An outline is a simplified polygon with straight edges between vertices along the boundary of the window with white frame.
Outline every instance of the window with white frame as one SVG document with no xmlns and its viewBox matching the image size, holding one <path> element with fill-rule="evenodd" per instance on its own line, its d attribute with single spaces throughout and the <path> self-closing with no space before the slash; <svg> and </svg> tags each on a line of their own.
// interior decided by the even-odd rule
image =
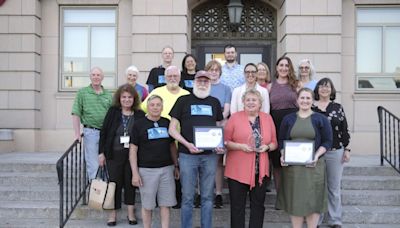
<svg viewBox="0 0 400 228">
<path fill-rule="evenodd" d="M 117 67 L 116 58 L 116 34 L 117 29 L 116 22 L 116 7 L 98 7 L 94 8 L 86 7 L 61 7 L 61 50 L 61 77 L 60 90 L 66 91 L 71 90 L 76 90 L 90 84 L 90 80 L 89 76 L 91 67 L 99 66 L 103 71 L 105 76 L 102 85 L 107 88 L 116 88 L 116 71 Z"/>
<path fill-rule="evenodd" d="M 389 91 L 400 92 L 400 7 L 382 7 L 378 8 L 360 7 L 357 10 L 357 34 L 356 69 L 358 90 Z"/>
</svg>

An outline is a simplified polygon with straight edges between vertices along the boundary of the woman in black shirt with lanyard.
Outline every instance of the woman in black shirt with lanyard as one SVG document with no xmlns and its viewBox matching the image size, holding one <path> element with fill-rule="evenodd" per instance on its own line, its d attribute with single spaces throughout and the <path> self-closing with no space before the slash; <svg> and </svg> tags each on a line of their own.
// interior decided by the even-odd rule
<svg viewBox="0 0 400 228">
<path fill-rule="evenodd" d="M 324 158 L 325 156 L 328 190 L 328 212 L 326 215 L 326 220 L 329 226 L 337 228 L 342 226 L 342 215 L 341 192 L 341 181 L 344 162 L 348 162 L 350 158 L 350 149 L 348 148 L 350 137 L 347 123 L 344 111 L 341 104 L 334 102 L 336 95 L 336 91 L 332 82 L 329 78 L 322 78 L 317 84 L 314 90 L 316 103 L 315 101 L 314 110 L 323 114 L 328 118 L 331 124 L 333 133 L 333 141 L 332 150 L 326 152 Z M 322 222 L 323 216 L 320 216 L 320 223 Z"/>
<path fill-rule="evenodd" d="M 137 223 L 134 212 L 135 194 L 135 188 L 132 186 L 131 181 L 132 175 L 129 160 L 129 143 L 134 122 L 145 115 L 143 111 L 139 109 L 140 105 L 140 99 L 137 92 L 132 85 L 126 84 L 119 87 L 114 96 L 113 101 L 113 105 L 109 109 L 104 120 L 103 126 L 100 132 L 99 149 L 99 165 L 103 166 L 106 162 L 111 182 L 116 182 L 115 199 L 115 209 L 110 211 L 107 226 L 116 226 L 116 210 L 121 208 L 121 202 L 122 188 L 124 188 L 124 200 L 128 210 L 128 223 L 131 225 L 136 225 Z"/>
</svg>

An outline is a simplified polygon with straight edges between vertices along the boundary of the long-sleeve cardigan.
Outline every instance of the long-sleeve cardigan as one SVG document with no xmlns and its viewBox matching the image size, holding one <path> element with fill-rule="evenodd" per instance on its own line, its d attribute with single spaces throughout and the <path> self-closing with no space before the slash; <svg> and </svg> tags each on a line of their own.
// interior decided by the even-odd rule
<svg viewBox="0 0 400 228">
<path fill-rule="evenodd" d="M 232 93 L 231 103 L 230 108 L 230 113 L 232 114 L 239 111 L 243 111 L 244 110 L 244 106 L 242 101 L 242 97 L 244 93 L 245 93 L 247 89 L 246 84 L 243 85 L 234 89 Z M 261 111 L 265 112 L 266 113 L 270 113 L 270 104 L 269 93 L 267 89 L 262 87 L 257 82 L 256 85 L 255 89 L 260 92 L 260 93 L 263 98 L 262 106 L 261 107 Z"/>
<path fill-rule="evenodd" d="M 118 128 L 121 125 L 122 121 L 122 113 L 120 108 L 114 107 L 110 107 L 104 119 L 103 125 L 101 131 L 100 130 L 99 150 L 99 154 L 104 153 L 106 159 L 112 159 L 113 153 L 113 144 L 115 135 Z M 136 121 L 141 118 L 145 116 L 145 113 L 141 110 L 136 110 L 135 112 L 134 110 L 133 120 Z M 132 135 L 131 132 L 132 129 L 128 129 L 129 135 Z"/>
<path fill-rule="evenodd" d="M 229 150 L 227 153 L 225 171 L 225 176 L 227 177 L 248 185 L 252 188 L 255 186 L 255 166 L 256 152 L 250 152 L 250 153 L 238 150 Z M 244 110 L 233 114 L 229 119 L 224 130 L 224 140 L 237 143 L 248 144 L 248 138 L 252 135 L 252 131 L 248 117 Z M 277 146 L 276 132 L 272 117 L 268 114 L 263 112 L 259 112 L 260 127 L 263 140 L 263 144 L 268 144 L 273 143 Z M 264 177 L 269 175 L 269 161 L 268 152 L 260 153 L 259 162 L 259 175 L 258 182 L 261 184 Z"/>
<path fill-rule="evenodd" d="M 315 133 L 315 151 L 321 146 L 328 150 L 331 148 L 333 140 L 332 129 L 330 124 L 327 118 L 323 115 L 319 113 L 314 112 L 311 116 L 311 120 Z M 290 134 L 293 127 L 296 121 L 297 117 L 297 113 L 291 113 L 286 115 L 283 120 L 281 124 L 279 135 L 279 143 L 280 149 L 282 149 L 284 140 L 291 140 Z"/>
</svg>

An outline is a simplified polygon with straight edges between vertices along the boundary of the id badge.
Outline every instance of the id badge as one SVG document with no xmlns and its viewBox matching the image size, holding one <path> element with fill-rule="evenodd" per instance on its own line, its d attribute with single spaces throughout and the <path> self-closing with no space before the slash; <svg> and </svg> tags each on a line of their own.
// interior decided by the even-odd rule
<svg viewBox="0 0 400 228">
<path fill-rule="evenodd" d="M 130 144 L 129 143 L 130 141 L 130 136 L 120 136 L 120 142 L 121 144 L 126 143 Z"/>
</svg>

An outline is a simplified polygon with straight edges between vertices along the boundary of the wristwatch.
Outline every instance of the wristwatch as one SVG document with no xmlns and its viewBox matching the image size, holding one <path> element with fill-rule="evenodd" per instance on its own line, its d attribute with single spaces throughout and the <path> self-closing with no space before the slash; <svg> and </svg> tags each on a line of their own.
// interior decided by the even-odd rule
<svg viewBox="0 0 400 228">
<path fill-rule="evenodd" d="M 343 150 L 350 152 L 351 152 L 351 149 L 350 148 L 346 148 Z"/>
</svg>

